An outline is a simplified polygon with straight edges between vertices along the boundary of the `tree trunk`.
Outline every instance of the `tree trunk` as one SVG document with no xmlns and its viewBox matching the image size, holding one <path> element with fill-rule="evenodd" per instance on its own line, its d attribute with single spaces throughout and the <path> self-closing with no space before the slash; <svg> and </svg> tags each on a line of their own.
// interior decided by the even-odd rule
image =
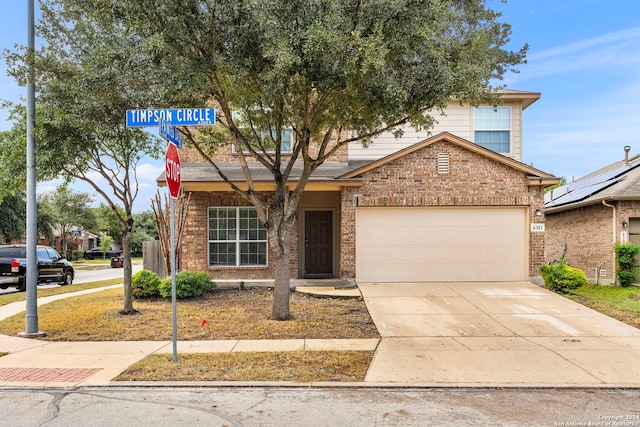
<svg viewBox="0 0 640 427">
<path fill-rule="evenodd" d="M 291 318 L 290 313 L 290 248 L 291 242 L 290 237 L 294 221 L 282 221 L 278 220 L 282 217 L 282 212 L 274 212 L 275 221 L 274 222 L 274 227 L 270 229 L 269 238 L 270 253 L 273 258 L 275 269 L 275 281 L 272 311 L 272 318 L 275 320 L 287 320 Z"/>
<path fill-rule="evenodd" d="M 138 313 L 138 311 L 134 309 L 133 305 L 132 286 L 132 280 L 131 247 L 131 241 L 132 233 L 128 229 L 122 232 L 122 246 L 123 268 L 124 292 L 124 307 L 120 314 L 125 314 L 125 315 Z"/>
</svg>

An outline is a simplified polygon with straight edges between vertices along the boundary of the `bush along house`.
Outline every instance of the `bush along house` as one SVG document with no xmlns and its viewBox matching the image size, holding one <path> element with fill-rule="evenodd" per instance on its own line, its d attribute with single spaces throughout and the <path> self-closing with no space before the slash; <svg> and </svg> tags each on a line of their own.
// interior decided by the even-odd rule
<svg viewBox="0 0 640 427">
<path fill-rule="evenodd" d="M 366 148 L 359 144 L 345 145 L 313 173 L 298 206 L 296 226 L 291 241 L 290 278 L 295 279 L 339 279 L 351 282 L 395 282 L 538 281 L 538 268 L 545 262 L 544 187 L 558 183 L 559 179 L 522 162 L 522 112 L 541 97 L 539 93 L 508 90 L 501 90 L 501 105 L 473 107 L 452 101 L 430 132 L 419 132 L 407 126 L 401 139 L 389 133 L 380 135 Z M 217 280 L 271 280 L 274 276 L 266 233 L 250 203 L 234 192 L 209 163 L 205 163 L 194 148 L 181 149 L 181 178 L 183 189 L 191 195 L 182 242 L 181 263 L 183 269 L 209 272 Z M 215 153 L 216 164 L 233 182 L 241 186 L 244 176 L 233 148 L 228 144 Z M 273 192 L 272 177 L 259 162 L 249 164 L 257 191 Z M 283 130 L 282 151 L 288 151 L 294 142 L 290 130 Z M 158 185 L 165 186 L 163 175 L 158 178 Z"/>
</svg>

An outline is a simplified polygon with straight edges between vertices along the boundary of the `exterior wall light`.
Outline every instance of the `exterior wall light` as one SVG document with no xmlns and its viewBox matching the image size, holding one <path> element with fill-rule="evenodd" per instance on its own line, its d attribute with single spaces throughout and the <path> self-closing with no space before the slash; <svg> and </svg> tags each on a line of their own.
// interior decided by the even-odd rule
<svg viewBox="0 0 640 427">
<path fill-rule="evenodd" d="M 542 216 L 542 210 L 540 208 L 536 208 L 534 212 L 535 212 L 535 216 Z"/>
<path fill-rule="evenodd" d="M 628 226 L 628 222 L 625 220 L 622 221 L 622 226 L 623 228 L 627 228 Z"/>
</svg>

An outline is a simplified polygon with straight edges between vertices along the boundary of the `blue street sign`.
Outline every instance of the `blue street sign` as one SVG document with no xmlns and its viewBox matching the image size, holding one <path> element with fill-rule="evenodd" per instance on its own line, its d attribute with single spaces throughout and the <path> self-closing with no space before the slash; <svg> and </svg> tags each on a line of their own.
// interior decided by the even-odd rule
<svg viewBox="0 0 640 427">
<path fill-rule="evenodd" d="M 172 125 L 164 119 L 160 119 L 159 126 L 159 133 L 161 137 L 175 145 L 179 148 L 182 148 L 182 134 L 177 128 L 177 127 Z"/>
<path fill-rule="evenodd" d="M 160 119 L 164 119 L 172 125 L 176 126 L 197 125 L 211 125 L 215 124 L 215 108 L 183 108 L 181 109 L 156 109 L 134 110 L 127 110 L 126 115 L 126 123 L 127 127 L 147 127 L 158 126 Z"/>
</svg>

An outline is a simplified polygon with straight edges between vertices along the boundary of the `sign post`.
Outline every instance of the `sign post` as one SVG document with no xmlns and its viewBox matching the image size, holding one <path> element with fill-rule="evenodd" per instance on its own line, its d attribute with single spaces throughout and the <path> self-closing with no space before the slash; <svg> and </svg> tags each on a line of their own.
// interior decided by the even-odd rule
<svg viewBox="0 0 640 427">
<path fill-rule="evenodd" d="M 175 228 L 175 205 L 174 200 L 179 197 L 181 186 L 180 160 L 177 148 L 182 148 L 182 134 L 176 126 L 198 126 L 215 124 L 215 108 L 183 108 L 181 109 L 161 109 L 127 110 L 126 115 L 126 127 L 149 127 L 158 126 L 160 136 L 169 142 L 165 157 L 165 177 L 170 196 L 171 281 L 172 297 L 172 328 L 173 362 L 177 363 L 177 324 L 176 301 L 176 261 Z"/>
<path fill-rule="evenodd" d="M 171 142 L 169 142 L 165 158 L 165 175 L 170 197 L 170 229 L 171 251 L 171 278 L 172 300 L 172 334 L 173 356 L 173 362 L 177 363 L 177 325 L 176 292 L 176 266 L 175 237 L 175 205 L 174 201 L 179 195 L 181 185 L 180 170 L 180 161 L 177 147 Z"/>
<path fill-rule="evenodd" d="M 171 246 L 171 278 L 172 300 L 172 338 L 173 362 L 177 364 L 177 325 L 176 280 L 176 269 L 175 265 L 176 261 L 175 238 L 175 208 L 174 197 L 170 197 L 170 224 Z"/>
</svg>

